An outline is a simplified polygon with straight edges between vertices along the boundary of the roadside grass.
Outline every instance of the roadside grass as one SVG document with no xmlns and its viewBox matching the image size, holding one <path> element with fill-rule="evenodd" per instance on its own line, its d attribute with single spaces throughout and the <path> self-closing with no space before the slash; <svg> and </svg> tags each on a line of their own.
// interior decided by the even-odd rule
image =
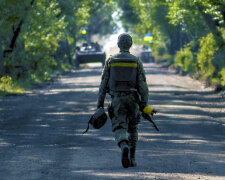
<svg viewBox="0 0 225 180">
<path fill-rule="evenodd" d="M 69 71 L 72 68 L 69 66 L 65 66 L 60 69 L 53 72 L 47 72 L 42 75 L 44 76 L 40 76 L 40 74 L 32 74 L 29 78 L 25 78 L 16 80 L 10 76 L 8 75 L 6 75 L 0 78 L 0 97 L 9 96 L 14 96 L 21 95 L 30 90 L 34 88 L 39 88 L 44 86 L 45 85 L 50 83 L 56 78 L 60 75 L 64 73 Z"/>
<path fill-rule="evenodd" d="M 158 55 L 156 52 L 154 55 L 157 64 L 158 63 L 163 63 L 168 64 L 164 67 L 175 70 L 177 74 L 182 75 L 188 75 L 197 80 L 201 81 L 205 86 L 206 87 L 211 87 L 215 89 L 215 91 L 220 92 L 224 92 L 225 88 L 225 68 L 219 73 L 220 75 L 220 77 L 216 77 L 212 78 L 208 77 L 206 79 L 206 75 L 198 70 L 198 66 L 196 65 L 196 69 L 195 71 L 191 70 L 186 70 L 182 67 L 175 64 L 175 56 L 172 56 L 168 54 Z"/>
<path fill-rule="evenodd" d="M 10 76 L 3 76 L 0 80 L 0 96 L 16 95 L 18 95 L 23 94 L 25 89 L 20 85 L 18 83 L 14 82 Z"/>
<path fill-rule="evenodd" d="M 166 53 L 162 55 L 158 55 L 156 52 L 154 55 L 156 62 L 161 63 L 162 62 L 166 62 L 170 65 L 172 65 L 174 60 L 174 57 Z"/>
</svg>

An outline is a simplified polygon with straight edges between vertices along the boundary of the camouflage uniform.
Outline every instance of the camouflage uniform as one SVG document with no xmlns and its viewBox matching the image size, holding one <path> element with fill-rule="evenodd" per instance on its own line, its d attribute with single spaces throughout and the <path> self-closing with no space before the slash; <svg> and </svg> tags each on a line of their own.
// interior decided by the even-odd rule
<svg viewBox="0 0 225 180">
<path fill-rule="evenodd" d="M 106 93 L 110 94 L 112 98 L 112 104 L 114 116 L 111 121 L 112 123 L 112 130 L 115 136 L 115 139 L 118 144 L 123 141 L 127 141 L 130 147 L 135 149 L 138 138 L 138 124 L 140 121 L 139 105 L 137 103 L 137 93 L 141 98 L 141 103 L 145 106 L 148 101 L 148 87 L 146 82 L 145 73 L 141 61 L 136 57 L 130 54 L 128 50 L 121 50 L 120 53 L 110 57 L 107 61 L 104 68 L 102 75 L 102 79 L 99 90 L 98 107 L 103 106 Z M 117 86 L 115 83 L 111 82 L 113 78 L 123 80 L 118 84 L 119 88 L 114 88 Z M 127 78 L 131 78 L 130 82 L 123 84 Z M 115 71 L 112 69 L 119 69 L 119 70 Z M 133 73 L 129 72 L 133 71 Z M 128 76 L 125 75 L 128 74 Z"/>
</svg>

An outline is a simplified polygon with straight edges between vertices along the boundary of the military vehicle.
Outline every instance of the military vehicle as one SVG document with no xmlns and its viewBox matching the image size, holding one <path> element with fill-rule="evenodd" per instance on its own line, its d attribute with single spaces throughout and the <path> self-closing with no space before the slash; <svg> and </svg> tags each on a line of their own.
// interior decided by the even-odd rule
<svg viewBox="0 0 225 180">
<path fill-rule="evenodd" d="M 140 58 L 142 61 L 143 62 L 147 63 L 152 62 L 156 61 L 155 60 L 154 56 L 152 54 L 152 49 L 145 45 L 143 45 L 140 51 Z"/>
<path fill-rule="evenodd" d="M 93 63 L 98 62 L 102 63 L 102 66 L 106 65 L 105 64 L 106 56 L 105 52 L 102 51 L 102 47 L 97 43 L 83 43 L 83 45 L 79 47 L 80 46 L 76 47 L 75 58 L 74 57 L 75 62 L 75 66 L 78 67 L 81 65 L 79 64 L 88 63 Z"/>
</svg>

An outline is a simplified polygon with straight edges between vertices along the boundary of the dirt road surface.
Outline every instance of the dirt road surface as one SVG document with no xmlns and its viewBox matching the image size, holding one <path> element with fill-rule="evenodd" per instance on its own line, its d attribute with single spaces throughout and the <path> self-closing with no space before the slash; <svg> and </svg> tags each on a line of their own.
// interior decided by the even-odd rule
<svg viewBox="0 0 225 180">
<path fill-rule="evenodd" d="M 87 125 L 88 120 L 95 110 L 99 84 L 102 67 L 98 66 L 84 67 L 78 70 L 73 70 L 61 76 L 53 83 L 40 89 L 34 90 L 24 95 L 0 98 L 0 180 L 7 180 L 60 180 L 81 179 L 85 180 L 134 179 L 169 179 L 173 180 L 188 179 L 210 179 L 214 180 L 225 179 L 225 103 L 222 97 L 209 88 L 204 88 L 203 84 L 186 76 L 179 76 L 158 64 L 144 64 L 150 91 L 149 104 L 156 108 L 159 112 L 154 119 L 161 132 L 156 132 L 150 123 L 143 119 L 139 126 L 139 140 L 136 155 L 138 166 L 134 168 L 122 169 L 120 149 L 116 145 L 111 129 L 110 119 L 102 129 L 98 130 L 90 129 L 86 135 L 82 134 Z M 106 99 L 105 107 L 109 104 Z"/>
</svg>

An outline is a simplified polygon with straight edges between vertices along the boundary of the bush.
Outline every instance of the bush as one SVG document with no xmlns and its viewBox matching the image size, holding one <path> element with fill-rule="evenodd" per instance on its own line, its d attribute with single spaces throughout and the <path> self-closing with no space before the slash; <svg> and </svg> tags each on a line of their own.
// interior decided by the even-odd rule
<svg viewBox="0 0 225 180">
<path fill-rule="evenodd" d="M 219 73 L 221 85 L 225 87 L 225 68 L 223 68 Z"/>
<path fill-rule="evenodd" d="M 4 96 L 8 94 L 19 94 L 23 93 L 23 89 L 18 86 L 14 81 L 13 83 L 13 79 L 9 76 L 4 76 L 0 78 L 0 96 Z"/>
<path fill-rule="evenodd" d="M 215 70 L 213 63 L 214 56 L 217 48 L 216 46 L 216 42 L 214 39 L 212 34 L 211 33 L 207 35 L 207 36 L 200 39 L 200 50 L 198 54 L 197 55 L 197 59 L 198 65 L 200 72 L 201 76 L 202 74 L 204 78 L 212 78 Z"/>
<path fill-rule="evenodd" d="M 192 52 L 191 51 L 190 46 L 189 48 L 188 46 L 183 49 L 182 49 L 176 53 L 174 61 L 175 65 L 175 66 L 180 67 L 183 71 L 188 72 L 195 72 L 196 68 L 195 69 L 196 65 L 196 64 L 194 56 Z"/>
<path fill-rule="evenodd" d="M 159 56 L 163 56 L 166 52 L 166 48 L 163 46 L 159 46 L 157 49 L 157 53 Z"/>
</svg>

